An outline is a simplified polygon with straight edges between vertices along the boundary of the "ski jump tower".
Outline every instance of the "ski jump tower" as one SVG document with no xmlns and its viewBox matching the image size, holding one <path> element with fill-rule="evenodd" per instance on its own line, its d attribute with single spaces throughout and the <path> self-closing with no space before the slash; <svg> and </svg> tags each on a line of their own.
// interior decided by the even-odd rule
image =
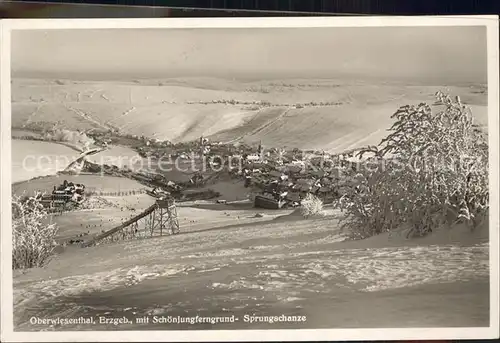
<svg viewBox="0 0 500 343">
<path fill-rule="evenodd" d="M 106 243 L 139 238 L 145 238 L 158 236 L 178 234 L 180 231 L 175 202 L 173 198 L 169 197 L 156 200 L 155 204 L 149 207 L 139 214 L 131 218 L 119 225 L 102 233 L 89 241 L 83 243 L 84 248 L 101 243 Z"/>
<path fill-rule="evenodd" d="M 176 234 L 180 232 L 175 203 L 172 198 L 166 198 L 157 200 L 156 205 L 156 210 L 152 212 L 152 214 L 150 217 L 150 221 L 149 229 L 150 227 L 151 236 L 169 234 Z"/>
</svg>

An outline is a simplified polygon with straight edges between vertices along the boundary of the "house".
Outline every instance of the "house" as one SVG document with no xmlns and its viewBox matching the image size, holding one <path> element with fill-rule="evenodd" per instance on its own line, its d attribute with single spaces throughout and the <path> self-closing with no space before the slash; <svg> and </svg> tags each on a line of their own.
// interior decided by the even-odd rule
<svg viewBox="0 0 500 343">
<path fill-rule="evenodd" d="M 257 207 L 269 209 L 278 209 L 282 208 L 285 203 L 285 201 L 277 200 L 271 197 L 257 195 L 255 198 L 254 202 L 254 206 Z"/>
<path fill-rule="evenodd" d="M 266 163 L 259 161 L 251 163 L 251 165 L 254 169 L 261 168 L 265 168 L 267 167 Z"/>
<path fill-rule="evenodd" d="M 300 194 L 297 192 L 290 192 L 286 195 L 286 199 L 291 202 L 300 202 L 301 198 L 300 199 Z"/>
<path fill-rule="evenodd" d="M 310 159 L 310 163 L 313 165 L 317 166 L 321 166 L 323 162 L 323 158 L 321 157 L 314 157 Z"/>
<path fill-rule="evenodd" d="M 323 170 L 315 170 L 317 171 L 313 171 L 311 174 L 317 178 L 323 178 L 326 174 L 327 173 Z"/>
<path fill-rule="evenodd" d="M 280 180 L 283 181 L 287 181 L 289 177 L 287 176 L 289 175 L 280 175 Z"/>
<path fill-rule="evenodd" d="M 279 169 L 284 164 L 280 161 L 270 160 L 266 160 L 266 164 L 271 168 Z"/>
<path fill-rule="evenodd" d="M 323 186 L 327 186 L 332 184 L 332 180 L 330 180 L 330 179 L 326 177 L 323 177 L 319 180 L 320 182 Z"/>
<path fill-rule="evenodd" d="M 286 168 L 286 172 L 291 173 L 298 173 L 303 169 L 302 166 L 296 165 L 287 165 Z"/>
<path fill-rule="evenodd" d="M 260 161 L 261 158 L 260 157 L 258 154 L 251 154 L 246 157 L 247 162 L 248 161 Z"/>
<path fill-rule="evenodd" d="M 282 173 L 281 172 L 276 170 L 271 170 L 273 171 L 269 172 L 269 176 L 278 178 L 282 176 Z"/>
<path fill-rule="evenodd" d="M 296 182 L 297 184 L 302 185 L 312 185 L 313 183 L 313 181 L 307 179 L 301 178 L 303 179 L 298 179 Z"/>
</svg>

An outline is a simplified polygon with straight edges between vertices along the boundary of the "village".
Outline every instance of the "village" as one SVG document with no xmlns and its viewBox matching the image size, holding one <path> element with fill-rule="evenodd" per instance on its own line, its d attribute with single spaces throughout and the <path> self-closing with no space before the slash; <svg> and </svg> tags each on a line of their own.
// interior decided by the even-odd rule
<svg viewBox="0 0 500 343">
<path fill-rule="evenodd" d="M 98 172 L 129 177 L 135 179 L 151 188 L 149 195 L 157 196 L 168 194 L 179 200 L 201 200 L 216 199 L 220 203 L 226 202 L 218 193 L 210 190 L 210 184 L 221 177 L 243 182 L 255 207 L 274 209 L 300 206 L 301 201 L 309 194 L 315 195 L 326 204 L 331 203 L 342 195 L 347 187 L 352 187 L 351 181 L 345 172 L 349 168 L 357 168 L 357 149 L 334 155 L 323 151 L 276 148 L 266 149 L 261 142 L 254 144 L 212 142 L 202 136 L 196 141 L 173 144 L 167 141 L 151 140 L 144 137 L 131 136 L 127 138 L 126 144 L 138 152 L 141 157 L 157 161 L 169 161 L 177 166 L 183 163 L 190 166 L 189 179 L 185 181 L 171 180 L 160 172 L 153 172 L 145 170 L 134 170 L 105 165 L 100 166 L 90 163 L 86 164 L 85 171 Z M 124 140 L 94 135 L 96 145 L 105 146 L 109 144 L 126 143 Z"/>
<path fill-rule="evenodd" d="M 137 181 L 147 187 L 146 194 L 159 199 L 168 197 L 180 202 L 202 200 L 212 200 L 220 204 L 229 202 L 209 186 L 222 179 L 243 183 L 247 198 L 256 208 L 275 209 L 300 207 L 302 200 L 311 194 L 318 198 L 325 204 L 329 204 L 339 199 L 345 192 L 347 187 L 356 187 L 346 170 L 357 167 L 356 149 L 335 155 L 322 151 L 303 151 L 299 149 L 270 148 L 266 150 L 261 142 L 254 144 L 211 142 L 208 138 L 201 137 L 196 141 L 175 144 L 134 136 L 128 136 L 93 134 L 95 145 L 91 150 L 105 149 L 112 144 L 128 145 L 142 157 L 157 163 L 166 159 L 178 165 L 184 163 L 191 168 L 186 174 L 185 180 L 172 180 L 167 173 L 145 169 L 134 170 L 133 168 L 92 162 L 83 157 L 75 170 L 74 166 L 58 173 L 62 175 L 80 173 L 99 174 L 126 177 Z M 62 211 L 78 207 L 90 193 L 85 191 L 85 185 L 74 185 L 66 181 L 60 185 L 55 185 L 52 194 L 43 195 L 42 202 L 53 211 Z"/>
</svg>

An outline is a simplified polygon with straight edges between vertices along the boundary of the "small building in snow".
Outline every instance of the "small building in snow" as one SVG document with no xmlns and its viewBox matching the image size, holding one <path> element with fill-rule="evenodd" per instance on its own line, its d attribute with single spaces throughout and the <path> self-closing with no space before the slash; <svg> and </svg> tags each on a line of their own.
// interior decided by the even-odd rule
<svg viewBox="0 0 500 343">
<path fill-rule="evenodd" d="M 251 154 L 246 157 L 247 162 L 248 161 L 260 161 L 260 156 L 257 154 Z"/>
</svg>

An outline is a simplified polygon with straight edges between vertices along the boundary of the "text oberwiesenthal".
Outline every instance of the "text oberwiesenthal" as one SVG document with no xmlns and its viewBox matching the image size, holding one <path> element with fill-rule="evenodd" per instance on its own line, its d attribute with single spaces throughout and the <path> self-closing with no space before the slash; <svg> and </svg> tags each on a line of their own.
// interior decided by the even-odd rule
<svg viewBox="0 0 500 343">
<path fill-rule="evenodd" d="M 94 324 L 109 325 L 138 324 L 206 324 L 234 323 L 242 321 L 245 323 L 270 323 L 268 324 L 281 323 L 306 322 L 306 316 L 289 316 L 284 314 L 277 316 L 268 316 L 244 315 L 242 318 L 234 316 L 219 316 L 215 317 L 195 316 L 191 317 L 173 316 L 145 316 L 132 319 L 125 317 L 106 317 L 102 316 L 98 317 L 60 318 L 44 318 L 32 317 L 29 322 L 33 325 L 46 325 L 53 326 L 76 325 L 96 325 Z"/>
</svg>

